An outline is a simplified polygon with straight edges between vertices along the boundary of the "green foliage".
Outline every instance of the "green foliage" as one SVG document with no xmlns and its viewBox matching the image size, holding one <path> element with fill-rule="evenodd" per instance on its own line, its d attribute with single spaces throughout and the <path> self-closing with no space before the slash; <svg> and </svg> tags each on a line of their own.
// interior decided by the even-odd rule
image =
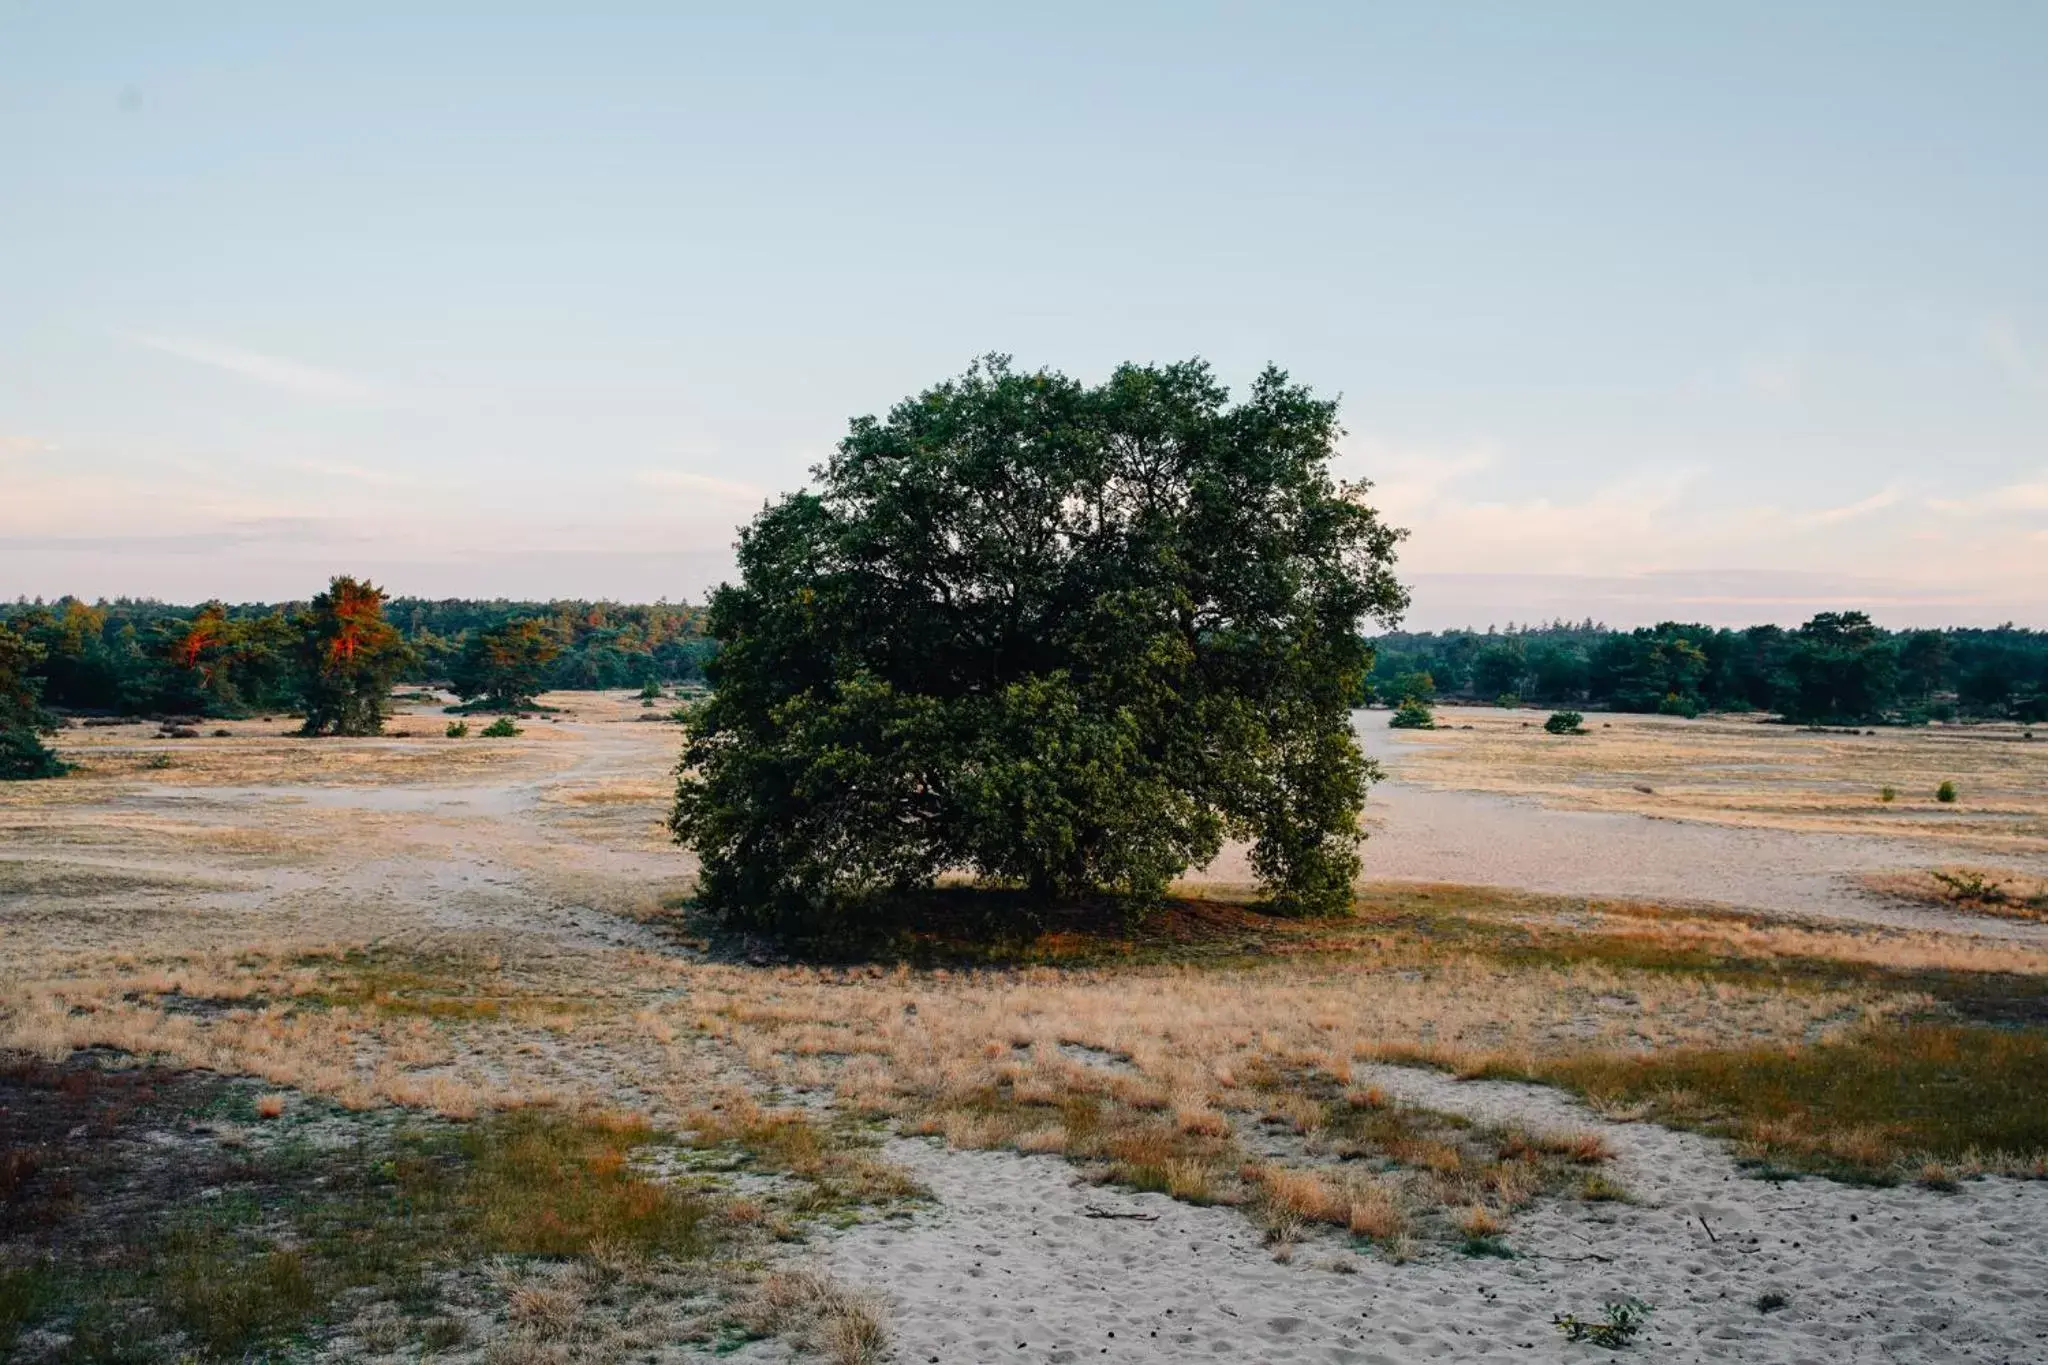
<svg viewBox="0 0 2048 1365">
<path fill-rule="evenodd" d="M 1572 735 L 1585 733 L 1583 726 L 1583 717 L 1580 712 L 1566 710 L 1554 713 L 1546 720 L 1544 728 L 1548 733 L 1556 735 Z"/>
<path fill-rule="evenodd" d="M 1896 800 L 1897 792 L 1895 787 L 1887 785 L 1880 788 L 1879 797 L 1880 801 L 1888 804 Z"/>
<path fill-rule="evenodd" d="M 34 730 L 23 727 L 0 726 L 0 781 L 31 780 L 61 776 L 70 769 L 41 740 Z"/>
<path fill-rule="evenodd" d="M 1697 700 L 1692 696 L 1674 692 L 1667 695 L 1659 701 L 1656 710 L 1657 714 L 1678 716 L 1687 719 L 1695 718 L 1701 709 Z"/>
<path fill-rule="evenodd" d="M 809 491 L 784 497 L 742 532 L 739 584 L 722 587 L 710 605 L 713 697 L 692 712 L 672 829 L 703 858 L 702 901 L 735 922 L 786 923 L 855 918 L 879 896 L 926 887 L 954 867 L 1053 898 L 1103 889 L 1152 896 L 1183 868 L 1212 858 L 1226 836 L 1250 839 L 1254 871 L 1278 898 L 1304 907 L 1342 905 L 1357 864 L 1357 814 L 1373 770 L 1350 738 L 1348 710 L 1371 660 L 1358 623 L 1393 619 L 1407 599 L 1389 571 L 1398 535 L 1327 471 L 1337 433 L 1335 408 L 1270 369 L 1235 408 L 1201 363 L 1121 369 L 1097 389 L 1051 373 L 1021 374 L 994 358 L 876 418 L 858 418 Z"/>
<path fill-rule="evenodd" d="M 1739 631 L 1674 621 L 1623 632 L 1590 622 L 1378 636 L 1371 687 L 1379 696 L 1404 696 L 1399 680 L 1427 670 L 1443 695 L 1482 700 L 1510 690 L 1525 698 L 1551 703 L 1591 703 L 1634 712 L 1774 711 L 1797 724 L 1913 723 L 1961 716 L 2025 720 L 2048 712 L 2048 632 L 2011 627 L 1887 633 L 1859 612 L 1821 612 L 1795 631 L 1760 625 Z"/>
<path fill-rule="evenodd" d="M 176 606 L 127 599 L 88 606 L 74 598 L 56 602 L 0 604 L 0 622 L 8 623 L 44 652 L 33 668 L 47 706 L 98 713 L 238 716 L 300 710 L 303 678 L 296 620 L 306 604 Z M 472 638 L 527 620 L 536 620 L 560 651 L 546 663 L 537 689 L 639 687 L 650 681 L 695 679 L 711 644 L 700 634 L 701 610 L 682 604 L 627 605 L 581 602 L 429 602 L 404 598 L 386 601 L 384 615 L 400 630 L 425 676 L 445 679 L 457 672 Z"/>
<path fill-rule="evenodd" d="M 58 776 L 68 769 L 42 742 L 39 736 L 52 730 L 55 720 L 40 704 L 40 682 L 34 675 L 34 667 L 44 656 L 43 647 L 0 622 L 0 780 L 25 780 Z"/>
<path fill-rule="evenodd" d="M 500 716 L 479 732 L 483 738 L 514 738 L 522 732 L 509 716 Z"/>
<path fill-rule="evenodd" d="M 1937 788 L 1935 795 L 1937 801 L 1944 804 L 1954 804 L 1958 798 L 1958 792 L 1953 782 L 1945 779 Z"/>
<path fill-rule="evenodd" d="M 643 701 L 651 702 L 660 700 L 664 694 L 661 684 L 653 678 L 649 678 L 643 683 L 639 694 Z"/>
<path fill-rule="evenodd" d="M 1481 648 L 1472 661 L 1471 684 L 1474 691 L 1481 696 L 1517 692 L 1526 670 L 1525 650 L 1519 637 L 1508 637 Z"/>
<path fill-rule="evenodd" d="M 1800 628 L 1784 665 L 1790 684 L 1780 692 L 1779 708 L 1786 719 L 1801 723 L 1862 723 L 1881 719 L 1897 701 L 1898 659 L 1896 648 L 1874 627 L 1866 613 L 1820 613 Z"/>
<path fill-rule="evenodd" d="M 703 634 L 703 609 L 681 603 L 628 604 L 580 601 L 486 601 L 394 599 L 388 611 L 418 655 L 425 677 L 453 678 L 471 639 L 523 620 L 536 621 L 560 650 L 546 665 L 536 691 L 641 688 L 648 683 L 692 681 L 702 676 L 702 664 L 715 647 Z"/>
<path fill-rule="evenodd" d="M 1619 1349 L 1629 1344 L 1645 1324 L 1652 1310 L 1640 1301 L 1631 1297 L 1606 1303 L 1601 1319 L 1587 1321 L 1570 1314 L 1561 1314 L 1552 1319 L 1567 1341 L 1588 1343 L 1610 1349 Z"/>
<path fill-rule="evenodd" d="M 459 739 L 466 738 L 469 733 L 469 724 L 465 721 L 458 720 L 449 722 L 445 728 L 444 735 L 450 739 Z"/>
<path fill-rule="evenodd" d="M 1930 869 L 1928 875 L 1944 888 L 1949 898 L 1962 903 L 2001 905 L 2013 899 L 2000 881 L 1974 870 L 1963 869 L 1953 873 L 1937 869 Z"/>
<path fill-rule="evenodd" d="M 188 623 L 167 623 L 159 630 L 159 652 L 166 665 L 153 687 L 155 708 L 189 714 L 232 716 L 249 714 L 253 707 L 285 705 L 296 699 L 300 689 L 292 667 L 293 626 L 280 611 L 253 617 L 237 617 L 218 601 L 203 605 Z"/>
<path fill-rule="evenodd" d="M 548 666 L 561 652 L 560 644 L 541 621 L 526 618 L 471 635 L 450 675 L 455 692 L 467 701 L 480 701 L 490 708 L 509 711 L 533 706 L 533 697 L 545 684 Z"/>
<path fill-rule="evenodd" d="M 384 592 L 370 583 L 339 575 L 294 621 L 299 634 L 297 649 L 305 718 L 301 734 L 362 736 L 381 734 L 388 694 L 398 673 L 411 657 L 398 633 L 383 617 Z"/>
<path fill-rule="evenodd" d="M 1435 678 L 1427 671 L 1413 671 L 1394 677 L 1388 693 L 1402 701 L 1417 700 L 1425 703 L 1435 699 L 1437 692 Z"/>
<path fill-rule="evenodd" d="M 1436 721 L 1426 702 L 1412 697 L 1401 702 L 1388 721 L 1390 728 L 1409 729 L 1436 729 Z"/>
</svg>

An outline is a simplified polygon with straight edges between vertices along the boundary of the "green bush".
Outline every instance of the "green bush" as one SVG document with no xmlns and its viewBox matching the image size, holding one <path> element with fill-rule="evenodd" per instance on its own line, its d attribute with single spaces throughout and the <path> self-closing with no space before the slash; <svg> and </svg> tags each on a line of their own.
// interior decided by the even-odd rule
<svg viewBox="0 0 2048 1365">
<path fill-rule="evenodd" d="M 1687 719 L 1697 717 L 1700 709 L 1698 703 L 1690 697 L 1676 693 L 1671 693 L 1664 696 L 1657 706 L 1657 714 L 1679 716 Z"/>
<path fill-rule="evenodd" d="M 1419 729 L 1436 729 L 1436 720 L 1426 704 L 1421 700 L 1411 697 L 1402 702 L 1389 721 L 1390 728 Z"/>
<path fill-rule="evenodd" d="M 34 732 L 28 729 L 0 728 L 0 780 L 23 780 L 56 777 L 68 771 L 68 766 L 62 762 L 45 746 Z"/>
<path fill-rule="evenodd" d="M 450 739 L 461 739 L 467 737 L 469 733 L 469 727 L 466 721 L 450 721 L 445 728 L 445 736 Z"/>
<path fill-rule="evenodd" d="M 1518 694 L 1510 692 L 1503 692 L 1495 698 L 1495 706 L 1504 709 L 1513 709 L 1519 707 L 1522 701 Z"/>
<path fill-rule="evenodd" d="M 1583 726 L 1583 716 L 1575 711 L 1560 711 L 1552 714 L 1546 721 L 1544 728 L 1549 733 L 1557 735 L 1578 734 L 1585 733 Z"/>
<path fill-rule="evenodd" d="M 1890 803 L 1896 799 L 1897 795 L 1896 788 L 1888 785 L 1881 788 L 1879 798 L 1881 802 Z"/>
<path fill-rule="evenodd" d="M 1938 787 L 1935 795 L 1938 802 L 1945 804 L 1954 804 L 1958 798 L 1957 789 L 1952 781 L 1944 780 Z"/>
<path fill-rule="evenodd" d="M 501 716 L 483 729 L 480 733 L 483 738 L 508 738 L 518 736 L 521 732 L 510 716 Z"/>
</svg>

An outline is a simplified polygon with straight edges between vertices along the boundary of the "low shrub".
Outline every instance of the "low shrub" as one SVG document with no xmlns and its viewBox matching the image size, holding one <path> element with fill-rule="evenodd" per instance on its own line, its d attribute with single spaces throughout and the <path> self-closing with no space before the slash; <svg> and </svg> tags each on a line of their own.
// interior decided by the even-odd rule
<svg viewBox="0 0 2048 1365">
<path fill-rule="evenodd" d="M 517 736 L 522 732 L 509 716 L 501 716 L 483 729 L 480 733 L 484 738 L 508 738 Z"/>
<path fill-rule="evenodd" d="M 1958 798 L 1958 792 L 1953 782 L 1945 779 L 1939 786 L 1935 794 L 1937 801 L 1944 804 L 1954 804 Z"/>
<path fill-rule="evenodd" d="M 1548 733 L 1556 735 L 1581 734 L 1586 733 L 1583 724 L 1583 717 L 1579 712 L 1566 710 L 1553 713 L 1546 721 L 1544 728 Z"/>
<path fill-rule="evenodd" d="M 1389 721 L 1390 728 L 1419 729 L 1435 729 L 1437 724 L 1435 717 L 1424 702 L 1412 697 L 1401 702 Z"/>
<path fill-rule="evenodd" d="M 1629 1344 L 1645 1324 L 1651 1309 L 1639 1300 L 1629 1298 L 1607 1302 L 1600 1319 L 1588 1321 L 1571 1314 L 1561 1314 L 1552 1319 L 1567 1341 L 1588 1343 L 1610 1349 L 1619 1349 Z"/>
<path fill-rule="evenodd" d="M 467 737 L 469 733 L 469 727 L 466 721 L 454 721 L 447 724 L 444 732 L 446 737 L 450 739 L 459 739 Z"/>
</svg>

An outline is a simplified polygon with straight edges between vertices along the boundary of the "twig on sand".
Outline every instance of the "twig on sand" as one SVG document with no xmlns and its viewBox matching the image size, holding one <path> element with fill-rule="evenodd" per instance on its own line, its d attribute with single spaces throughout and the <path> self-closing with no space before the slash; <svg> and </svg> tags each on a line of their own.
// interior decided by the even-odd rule
<svg viewBox="0 0 2048 1365">
<path fill-rule="evenodd" d="M 1091 1218 L 1142 1221 L 1156 1221 L 1159 1215 L 1139 1212 L 1125 1212 L 1109 1210 L 1093 1204 L 1084 1205 L 1084 1216 Z"/>
<path fill-rule="evenodd" d="M 1698 1216 L 1703 1228 L 1707 1233 L 1711 1243 L 1718 1243 L 1718 1237 L 1708 1223 L 1704 1214 Z"/>
</svg>

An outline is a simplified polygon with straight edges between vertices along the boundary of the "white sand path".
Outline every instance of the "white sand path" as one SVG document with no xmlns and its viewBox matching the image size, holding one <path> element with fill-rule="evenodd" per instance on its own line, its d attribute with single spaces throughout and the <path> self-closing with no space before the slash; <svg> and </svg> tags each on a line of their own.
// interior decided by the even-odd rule
<svg viewBox="0 0 2048 1365">
<path fill-rule="evenodd" d="M 1061 1158 L 943 1150 L 932 1141 L 895 1141 L 886 1153 L 928 1185 L 941 1205 L 906 1224 L 863 1226 L 834 1242 L 828 1254 L 834 1272 L 890 1298 L 900 1362 L 1156 1361 L 1366 1362 L 1614 1359 L 1608 1351 L 1566 1343 L 1550 1322 L 1557 1311 L 1596 1316 L 1605 1300 L 1634 1295 L 1656 1310 L 1628 1356 L 1675 1361 L 1809 1362 L 1924 1361 L 2040 1362 L 2048 1359 L 2048 1183 L 1982 1179 L 1948 1195 L 1913 1187 L 1871 1190 L 1811 1179 L 1779 1185 L 1743 1176 L 1720 1143 L 1647 1125 L 1603 1124 L 1557 1091 L 1378 1067 L 1368 1079 L 1405 1098 L 1473 1116 L 1603 1131 L 1617 1151 L 1612 1173 L 1642 1201 L 1634 1206 L 1549 1200 L 1518 1216 L 1507 1239 L 1518 1255 L 1509 1261 L 1438 1248 L 1403 1266 L 1351 1249 L 1333 1232 L 1301 1245 L 1291 1266 L 1276 1263 L 1242 1213 L 1089 1186 Z M 1151 1214 L 1153 1222 L 1089 1217 L 1090 1208 Z M 1787 1295 L 1786 1307 L 1766 1314 L 1755 1303 L 1768 1290 Z M 1351 1275 L 1327 1268 L 1339 1258 L 1357 1267 Z"/>
</svg>

